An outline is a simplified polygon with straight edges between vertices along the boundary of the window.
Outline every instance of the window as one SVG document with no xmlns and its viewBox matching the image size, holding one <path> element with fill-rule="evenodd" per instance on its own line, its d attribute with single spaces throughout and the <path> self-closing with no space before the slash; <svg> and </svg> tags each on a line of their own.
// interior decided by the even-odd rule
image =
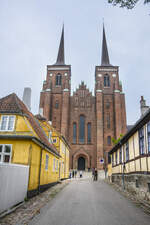
<svg viewBox="0 0 150 225">
<path fill-rule="evenodd" d="M 107 114 L 106 120 L 107 122 L 107 128 L 110 128 L 110 114 Z"/>
<path fill-rule="evenodd" d="M 12 146 L 10 145 L 0 145 L 0 162 L 9 163 L 11 162 Z"/>
<path fill-rule="evenodd" d="M 127 141 L 125 148 L 126 152 L 126 163 L 129 159 L 129 145 Z"/>
<path fill-rule="evenodd" d="M 15 120 L 15 116 L 2 116 L 0 126 L 0 130 L 3 131 L 13 131 L 14 129 Z"/>
<path fill-rule="evenodd" d="M 142 127 L 139 131 L 139 147 L 140 155 L 144 154 L 144 130 Z"/>
<path fill-rule="evenodd" d="M 48 170 L 48 167 L 49 157 L 46 153 L 46 155 L 45 168 L 45 170 Z"/>
<path fill-rule="evenodd" d="M 119 153 L 119 162 L 122 163 L 122 148 L 120 148 Z"/>
<path fill-rule="evenodd" d="M 105 75 L 104 76 L 104 87 L 109 87 L 110 86 L 110 82 L 109 75 L 107 74 Z"/>
<path fill-rule="evenodd" d="M 112 163 L 111 162 L 111 156 L 108 152 L 108 164 Z"/>
<path fill-rule="evenodd" d="M 116 166 L 118 163 L 118 152 L 116 152 Z"/>
<path fill-rule="evenodd" d="M 79 141 L 80 143 L 84 143 L 85 139 L 85 117 L 82 115 L 81 114 L 79 121 Z"/>
<path fill-rule="evenodd" d="M 150 154 L 150 121 L 147 125 L 147 133 L 148 147 L 148 151 Z"/>
<path fill-rule="evenodd" d="M 87 128 L 87 142 L 90 143 L 91 143 L 91 123 L 88 123 Z"/>
<path fill-rule="evenodd" d="M 56 85 L 61 85 L 62 83 L 62 75 L 61 74 L 57 74 L 56 77 Z"/>
<path fill-rule="evenodd" d="M 55 106 L 56 110 L 57 109 L 59 108 L 59 103 L 60 102 L 56 101 Z"/>
<path fill-rule="evenodd" d="M 56 170 L 58 170 L 58 160 L 56 160 Z"/>
<path fill-rule="evenodd" d="M 55 157 L 53 160 L 53 171 L 55 171 Z"/>
<path fill-rule="evenodd" d="M 114 153 L 112 153 L 112 166 L 114 166 Z"/>
<path fill-rule="evenodd" d="M 57 139 L 55 137 L 53 140 L 53 143 L 57 143 Z"/>
<path fill-rule="evenodd" d="M 73 123 L 73 143 L 75 144 L 77 140 L 77 128 L 76 123 Z"/>
<path fill-rule="evenodd" d="M 111 136 L 108 136 L 107 139 L 107 144 L 110 145 L 111 145 Z"/>
</svg>

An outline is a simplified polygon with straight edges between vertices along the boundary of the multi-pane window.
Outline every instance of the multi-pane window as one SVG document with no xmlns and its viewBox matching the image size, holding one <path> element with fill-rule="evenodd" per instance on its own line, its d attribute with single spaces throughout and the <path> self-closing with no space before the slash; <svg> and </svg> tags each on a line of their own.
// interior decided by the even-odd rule
<svg viewBox="0 0 150 225">
<path fill-rule="evenodd" d="M 46 155 L 45 168 L 45 170 L 48 170 L 48 167 L 49 157 L 46 153 Z"/>
<path fill-rule="evenodd" d="M 2 116 L 0 126 L 0 131 L 13 131 L 14 130 L 15 116 Z"/>
<path fill-rule="evenodd" d="M 82 114 L 79 119 L 79 141 L 80 143 L 84 143 L 85 141 L 85 118 Z"/>
<path fill-rule="evenodd" d="M 118 152 L 116 150 L 116 166 L 118 163 Z"/>
<path fill-rule="evenodd" d="M 56 85 L 61 85 L 62 83 L 62 75 L 61 74 L 57 74 L 56 77 Z"/>
<path fill-rule="evenodd" d="M 9 163 L 11 162 L 12 148 L 12 146 L 11 145 L 7 145 L 3 144 L 4 145 L 0 145 L 0 162 Z"/>
<path fill-rule="evenodd" d="M 122 163 L 122 148 L 120 148 L 119 153 L 119 162 Z"/>
<path fill-rule="evenodd" d="M 77 139 L 77 127 L 76 123 L 73 123 L 73 143 L 76 143 Z"/>
<path fill-rule="evenodd" d="M 107 145 L 111 145 L 111 136 L 108 136 L 107 139 Z"/>
<path fill-rule="evenodd" d="M 91 123 L 88 123 L 87 128 L 87 142 L 90 143 L 91 143 Z"/>
<path fill-rule="evenodd" d="M 139 131 L 139 146 L 140 154 L 144 154 L 144 128 L 142 127 Z"/>
<path fill-rule="evenodd" d="M 105 75 L 104 76 L 104 87 L 109 87 L 110 85 L 110 79 L 108 74 L 107 74 Z"/>
<path fill-rule="evenodd" d="M 147 133 L 148 147 L 148 151 L 150 154 L 150 121 L 147 125 Z"/>
<path fill-rule="evenodd" d="M 112 155 L 112 166 L 114 166 L 114 152 Z"/>
<path fill-rule="evenodd" d="M 125 146 L 126 156 L 126 161 L 130 160 L 129 159 L 129 146 L 128 141 Z"/>
</svg>

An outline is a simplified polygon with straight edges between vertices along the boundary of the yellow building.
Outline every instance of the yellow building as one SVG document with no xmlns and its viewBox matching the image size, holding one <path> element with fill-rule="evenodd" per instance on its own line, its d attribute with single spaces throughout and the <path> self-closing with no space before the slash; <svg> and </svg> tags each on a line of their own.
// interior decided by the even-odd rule
<svg viewBox="0 0 150 225">
<path fill-rule="evenodd" d="M 111 155 L 112 169 L 112 181 L 119 183 L 117 184 L 122 184 L 125 188 L 133 190 L 138 193 L 139 193 L 139 195 L 141 190 L 147 197 L 150 201 L 150 110 L 148 110 L 141 118 L 141 119 L 137 121 L 135 125 L 127 132 L 125 136 L 121 139 L 119 143 L 113 147 L 109 154 Z"/>
<path fill-rule="evenodd" d="M 14 93 L 10 95 L 1 99 L 0 100 L 0 162 L 7 163 L 12 163 L 16 164 L 29 165 L 28 197 L 29 196 L 33 195 L 42 190 L 59 181 L 59 162 L 61 157 L 57 149 L 53 144 L 49 142 L 49 138 L 47 136 L 45 132 L 41 127 L 39 122 L 27 108 L 24 104 Z M 55 167 L 53 166 L 55 161 Z"/>
<path fill-rule="evenodd" d="M 61 157 L 59 160 L 59 162 L 56 162 L 54 158 L 53 167 L 54 168 L 59 167 L 59 177 L 61 180 L 69 178 L 69 155 L 70 147 L 68 143 L 64 137 L 51 126 L 50 122 L 49 122 L 44 118 L 40 115 L 36 115 L 36 117 L 39 121 L 40 125 L 45 132 L 50 142 L 50 143 L 54 144 Z"/>
</svg>

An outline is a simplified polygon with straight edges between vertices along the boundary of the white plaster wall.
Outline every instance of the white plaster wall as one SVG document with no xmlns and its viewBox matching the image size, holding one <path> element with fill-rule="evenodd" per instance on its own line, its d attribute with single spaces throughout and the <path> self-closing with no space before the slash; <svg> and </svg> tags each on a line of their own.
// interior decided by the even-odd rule
<svg viewBox="0 0 150 225">
<path fill-rule="evenodd" d="M 14 164 L 0 163 L 0 213 L 21 202 L 25 200 L 23 199 L 26 197 L 28 185 L 29 167 L 30 166 L 26 166 Z"/>
</svg>

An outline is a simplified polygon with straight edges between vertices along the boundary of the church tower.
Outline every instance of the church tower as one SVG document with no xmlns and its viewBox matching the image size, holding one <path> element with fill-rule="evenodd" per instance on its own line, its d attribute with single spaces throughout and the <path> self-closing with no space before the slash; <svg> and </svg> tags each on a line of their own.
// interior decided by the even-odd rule
<svg viewBox="0 0 150 225">
<path fill-rule="evenodd" d="M 125 101 L 125 97 L 122 91 L 122 86 L 119 80 L 119 67 L 111 65 L 110 63 L 108 51 L 106 38 L 104 24 L 103 27 L 103 32 L 102 49 L 101 64 L 100 66 L 96 66 L 95 71 L 95 86 L 96 108 L 96 113 L 97 135 L 97 168 L 102 170 L 104 166 L 103 161 L 107 164 L 108 157 L 108 153 L 112 145 L 111 141 L 112 137 L 116 139 L 120 137 L 120 135 L 126 133 L 126 118 Z"/>
<path fill-rule="evenodd" d="M 48 65 L 46 79 L 43 83 L 40 99 L 40 113 L 50 121 L 52 122 L 52 126 L 56 128 L 57 131 L 61 132 L 64 137 L 69 141 L 71 147 L 70 156 L 70 168 L 81 170 L 88 170 L 94 167 L 101 171 L 107 167 L 108 157 L 108 153 L 112 146 L 112 138 L 118 138 L 121 134 L 125 134 L 126 130 L 126 120 L 125 97 L 122 91 L 122 86 L 119 80 L 119 67 L 111 65 L 110 63 L 104 25 L 103 28 L 102 53 L 101 60 L 101 64 L 95 67 L 95 92 L 94 96 L 89 90 L 83 80 L 71 96 L 71 66 L 65 64 L 64 37 L 64 28 L 63 26 L 57 58 L 55 65 Z"/>
<path fill-rule="evenodd" d="M 46 79 L 43 83 L 43 87 L 40 98 L 40 113 L 50 121 L 51 121 L 54 128 L 55 128 L 65 136 L 65 137 L 68 136 L 69 112 L 69 104 L 70 90 L 71 70 L 71 66 L 65 64 L 64 40 L 64 27 L 63 25 L 60 43 L 56 63 L 53 65 L 48 65 L 47 68 L 47 75 Z"/>
</svg>

